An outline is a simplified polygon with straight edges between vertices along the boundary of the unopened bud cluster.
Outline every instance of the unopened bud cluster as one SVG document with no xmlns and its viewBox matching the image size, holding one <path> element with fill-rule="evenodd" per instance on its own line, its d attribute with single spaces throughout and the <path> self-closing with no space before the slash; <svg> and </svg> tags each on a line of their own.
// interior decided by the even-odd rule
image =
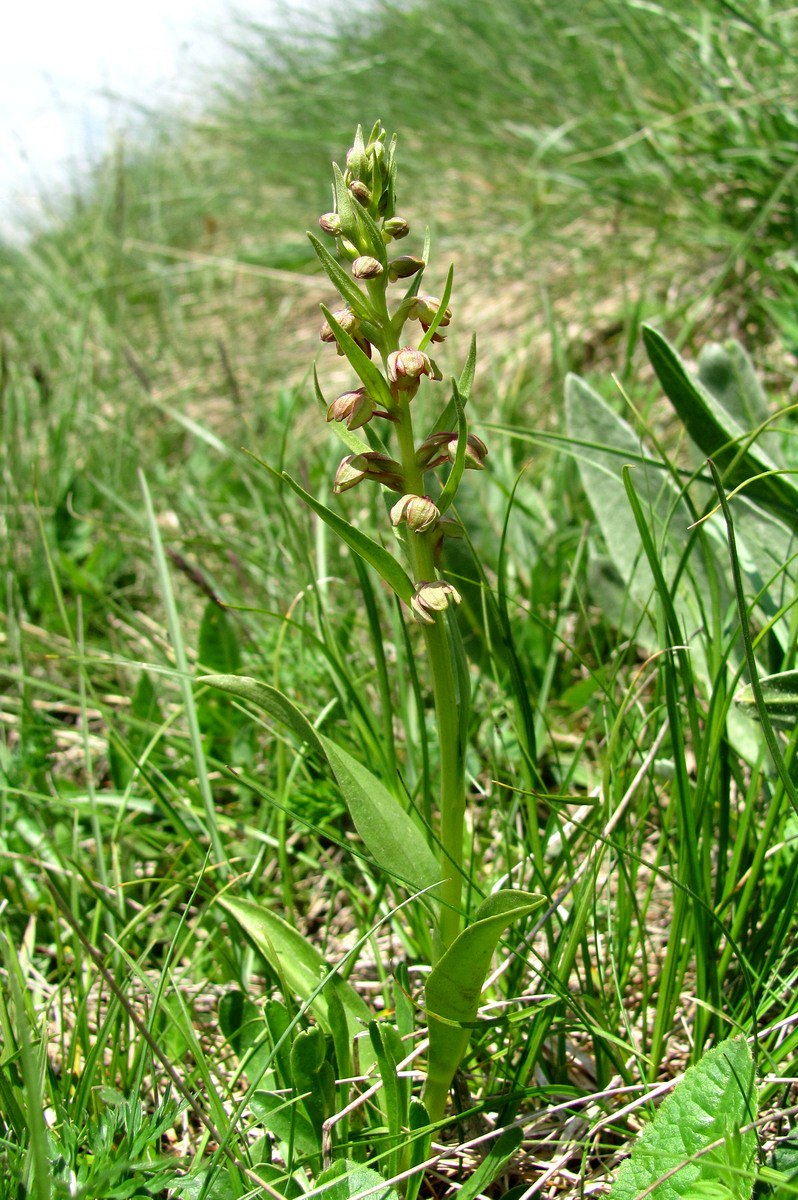
<svg viewBox="0 0 798 1200">
<path fill-rule="evenodd" d="M 426 348 L 445 339 L 442 331 L 451 324 L 452 312 L 440 297 L 421 292 L 420 285 L 427 262 L 410 252 L 391 256 L 391 245 L 411 232 L 407 220 L 395 212 L 395 137 L 389 143 L 379 121 L 366 139 L 359 126 L 343 170 L 334 165 L 333 210 L 320 216 L 319 228 L 337 243 L 334 256 L 317 239 L 310 237 L 323 266 L 341 294 L 343 306 L 329 312 L 320 330 L 321 341 L 335 344 L 339 354 L 347 357 L 360 378 L 360 386 L 341 394 L 327 406 L 327 421 L 343 423 L 349 431 L 364 430 L 371 446 L 342 458 L 332 488 L 338 494 L 371 479 L 401 496 L 391 509 L 391 522 L 401 536 L 411 565 L 424 575 L 433 570 L 445 536 L 462 536 L 459 522 L 443 513 L 427 490 L 425 475 L 441 465 L 459 463 L 469 469 L 482 469 L 488 452 L 484 442 L 474 434 L 467 434 L 464 452 L 458 455 L 458 431 L 435 431 L 416 445 L 412 433 L 411 406 L 424 379 L 439 382 L 443 375 Z M 443 580 L 426 578 L 417 584 L 409 606 L 416 622 L 433 625 L 439 613 L 461 600 L 456 588 Z M 369 426 L 375 416 L 386 419 L 383 430 L 396 429 L 400 448 L 396 460 L 384 451 L 382 443 Z M 421 345 L 413 345 L 404 329 L 406 322 L 418 322 Z M 451 483 L 442 499 L 446 508 L 454 497 Z M 394 285 L 404 283 L 404 290 L 393 299 Z M 375 376 L 381 361 L 383 382 Z"/>
</svg>

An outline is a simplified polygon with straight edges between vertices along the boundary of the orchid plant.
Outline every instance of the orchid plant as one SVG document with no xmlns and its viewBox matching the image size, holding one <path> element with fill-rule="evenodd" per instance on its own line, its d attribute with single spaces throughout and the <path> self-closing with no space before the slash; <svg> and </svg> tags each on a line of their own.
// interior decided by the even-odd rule
<svg viewBox="0 0 798 1200">
<path fill-rule="evenodd" d="M 466 1050 L 477 1015 L 480 994 L 501 934 L 543 902 L 539 896 L 512 890 L 493 890 L 472 912 L 464 912 L 465 752 L 470 710 L 469 673 L 456 616 L 460 593 L 440 572 L 445 539 L 464 536 L 453 506 L 466 470 L 483 470 L 488 453 L 485 443 L 467 428 L 466 408 L 475 374 L 475 339 L 462 372 L 420 439 L 417 435 L 422 387 L 432 394 L 442 387 L 442 374 L 430 352 L 451 325 L 452 269 L 439 296 L 421 290 L 429 252 L 428 241 L 420 255 L 393 252 L 410 234 L 409 222 L 396 211 L 396 144 L 377 121 L 367 137 L 359 126 L 343 167 L 333 164 L 333 208 L 318 220 L 327 244 L 314 234 L 307 235 L 341 302 L 323 310 L 320 338 L 346 358 L 356 378 L 352 386 L 328 403 L 315 376 L 316 394 L 346 450 L 334 477 L 333 493 L 374 484 L 387 494 L 386 514 L 400 547 L 399 558 L 284 474 L 280 475 L 349 547 L 381 575 L 420 628 L 436 717 L 438 744 L 438 795 L 427 799 L 437 818 L 427 829 L 405 803 L 341 747 L 317 731 L 286 697 L 263 684 L 234 677 L 206 677 L 206 681 L 254 701 L 282 720 L 327 759 L 346 800 L 355 825 L 375 863 L 429 908 L 433 921 L 433 960 L 426 984 L 424 1005 L 430 1038 L 423 1100 L 431 1121 L 442 1119 L 451 1082 Z M 228 908 L 251 933 L 257 923 L 247 901 L 228 902 Z M 275 930 L 261 944 L 274 946 Z"/>
</svg>

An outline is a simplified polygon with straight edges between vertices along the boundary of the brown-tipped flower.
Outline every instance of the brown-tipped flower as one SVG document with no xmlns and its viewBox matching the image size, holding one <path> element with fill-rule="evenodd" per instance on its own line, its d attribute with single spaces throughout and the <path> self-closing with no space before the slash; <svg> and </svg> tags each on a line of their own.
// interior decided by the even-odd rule
<svg viewBox="0 0 798 1200">
<path fill-rule="evenodd" d="M 355 337 L 359 328 L 359 319 L 349 306 L 332 312 L 332 315 L 344 331 Z M 320 337 L 323 342 L 329 343 L 335 341 L 335 334 L 326 318 L 320 329 Z"/>
<path fill-rule="evenodd" d="M 370 256 L 361 256 L 356 258 L 352 265 L 352 272 L 354 277 L 366 280 L 378 277 L 383 273 L 383 267 L 379 261 L 375 258 Z"/>
<path fill-rule="evenodd" d="M 441 303 L 440 298 L 424 295 L 415 298 L 408 312 L 409 319 L 419 320 L 425 332 L 433 322 Z M 439 327 L 444 327 L 450 324 L 452 317 L 451 309 L 447 307 L 439 323 Z"/>
<path fill-rule="evenodd" d="M 458 435 L 447 432 L 440 432 L 429 435 L 416 449 L 416 461 L 419 466 L 426 470 L 438 465 L 448 459 L 448 452 L 446 448 L 449 439 Z"/>
<path fill-rule="evenodd" d="M 428 356 L 421 351 L 412 347 L 405 347 L 390 354 L 387 361 L 387 372 L 389 381 L 399 390 L 416 392 L 422 375 L 434 377 L 433 367 Z"/>
<path fill-rule="evenodd" d="M 387 234 L 392 238 L 398 240 L 403 238 L 408 235 L 410 228 L 408 221 L 404 218 L 398 216 L 394 216 L 385 220 L 383 224 L 383 232 Z"/>
<path fill-rule="evenodd" d="M 484 460 L 488 454 L 487 446 L 480 438 L 473 434 L 468 434 L 466 448 L 464 465 L 466 469 L 473 469 L 480 470 L 484 469 Z M 448 444 L 448 458 L 454 463 L 457 451 L 458 439 L 456 435 Z"/>
<path fill-rule="evenodd" d="M 353 196 L 362 206 L 367 207 L 371 201 L 371 192 L 365 183 L 358 179 L 354 179 L 349 186 L 350 191 Z"/>
<path fill-rule="evenodd" d="M 376 452 L 364 452 L 359 454 L 350 455 L 342 459 L 337 470 L 333 486 L 333 492 L 340 493 L 353 487 L 366 478 L 382 483 L 393 490 L 399 492 L 403 490 L 402 469 L 401 465 L 384 454 Z"/>
<path fill-rule="evenodd" d="M 460 594 L 453 585 L 442 580 L 424 581 L 417 584 L 414 596 L 411 599 L 410 606 L 413 617 L 419 624 L 434 625 L 437 614 L 444 611 L 451 604 L 458 605 L 461 600 Z"/>
<path fill-rule="evenodd" d="M 356 390 L 345 393 L 337 397 L 329 406 L 327 412 L 327 421 L 338 421 L 345 422 L 348 429 L 353 430 L 363 426 L 370 420 L 374 412 L 375 406 L 374 402 L 368 394 L 364 386 Z"/>
<path fill-rule="evenodd" d="M 436 527 L 440 517 L 440 512 L 428 495 L 423 497 L 413 494 L 403 496 L 391 509 L 390 516 L 393 525 L 397 526 L 404 522 L 410 531 L 417 533 L 424 533 Z"/>
<path fill-rule="evenodd" d="M 336 213 L 330 212 L 322 215 L 319 219 L 319 225 L 322 231 L 333 237 L 337 237 L 341 235 L 342 231 L 342 225 L 340 216 Z"/>
<path fill-rule="evenodd" d="M 392 283 L 399 279 L 410 278 L 425 268 L 426 264 L 422 258 L 407 255 L 398 257 L 389 264 L 389 278 Z"/>
<path fill-rule="evenodd" d="M 431 435 L 417 447 L 416 461 L 425 471 L 447 461 L 455 462 L 458 442 L 458 434 L 454 432 L 441 432 Z M 483 469 L 488 452 L 484 442 L 474 434 L 468 434 L 467 439 L 464 465 L 466 469 Z"/>
</svg>

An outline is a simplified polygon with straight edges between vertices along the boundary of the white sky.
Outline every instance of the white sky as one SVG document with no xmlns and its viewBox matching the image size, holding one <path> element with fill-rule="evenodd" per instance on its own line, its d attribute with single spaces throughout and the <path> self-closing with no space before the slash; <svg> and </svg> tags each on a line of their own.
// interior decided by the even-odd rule
<svg viewBox="0 0 798 1200">
<path fill-rule="evenodd" d="M 19 0 L 5 8 L 0 39 L 0 234 L 14 234 L 20 213 L 38 210 L 41 191 L 79 171 L 80 164 L 100 152 L 114 123 L 112 98 L 179 103 L 197 81 L 197 63 L 218 64 L 224 56 L 223 33 L 231 28 L 231 0 L 81 0 Z M 270 13 L 270 0 L 235 0 L 234 11 L 264 18 Z M 124 122 L 124 103 L 119 111 Z"/>
</svg>

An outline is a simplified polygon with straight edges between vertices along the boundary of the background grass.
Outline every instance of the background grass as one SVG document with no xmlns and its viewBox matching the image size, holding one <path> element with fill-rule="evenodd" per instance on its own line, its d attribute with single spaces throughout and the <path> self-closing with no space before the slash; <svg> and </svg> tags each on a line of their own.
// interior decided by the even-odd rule
<svg viewBox="0 0 798 1200">
<path fill-rule="evenodd" d="M 641 446 L 677 471 L 685 456 L 638 344 L 639 322 L 648 318 L 692 354 L 712 338 L 742 336 L 770 384 L 773 407 L 794 400 L 793 358 L 798 338 L 795 61 L 798 11 L 782 4 L 578 2 L 440 0 L 434 7 L 378 3 L 277 30 L 239 24 L 227 77 L 210 82 L 201 118 L 148 114 L 77 193 L 52 200 L 51 220 L 23 246 L 0 249 L 4 573 L 1 846 L 4 989 L 0 1014 L 0 1195 L 165 1195 L 190 1173 L 189 1195 L 246 1195 L 245 1163 L 284 1182 L 250 1110 L 237 1111 L 239 1043 L 224 1039 L 220 1000 L 239 991 L 261 1006 L 280 984 L 230 927 L 214 898 L 225 880 L 286 914 L 334 961 L 383 916 L 391 897 L 352 842 L 341 801 L 328 775 L 281 733 L 217 696 L 190 690 L 184 672 L 240 670 L 276 684 L 394 787 L 397 768 L 410 795 L 436 762 L 418 643 L 380 589 L 240 447 L 288 469 L 315 495 L 327 496 L 338 455 L 320 420 L 308 374 L 317 353 L 318 301 L 331 299 L 303 233 L 328 206 L 329 163 L 377 116 L 400 135 L 400 202 L 416 244 L 433 227 L 432 292 L 455 261 L 454 324 L 439 361 L 455 373 L 476 328 L 481 361 L 472 409 L 490 449 L 490 473 L 470 479 L 462 514 L 474 544 L 446 564 L 464 594 L 462 616 L 477 697 L 470 749 L 474 881 L 503 874 L 550 897 L 550 918 L 508 959 L 500 989 L 518 1019 L 478 1038 L 468 1064 L 477 1117 L 499 1123 L 526 1115 L 524 1149 L 504 1188 L 545 1178 L 564 1195 L 607 1180 L 635 1125 L 611 1115 L 648 1083 L 674 1074 L 728 1028 L 765 1029 L 760 1061 L 774 1105 L 790 1102 L 794 1067 L 795 821 L 764 755 L 743 758 L 727 732 L 726 660 L 738 634 L 719 593 L 700 597 L 713 693 L 698 687 L 685 654 L 643 665 L 650 651 L 677 641 L 663 591 L 631 622 L 600 585 L 606 552 L 572 454 L 558 452 L 564 372 L 578 369 L 620 409 L 614 371 L 638 413 Z M 354 974 L 376 1011 L 393 1010 L 392 968 L 425 955 L 424 916 L 411 908 L 373 934 Z M 358 491 L 340 503 L 367 528 L 381 528 L 381 509 Z M 173 1063 L 214 1133 L 176 1091 L 163 1061 Z M 347 378 L 326 356 L 320 366 L 325 391 Z M 773 642 L 763 642 L 772 669 L 793 664 Z M 466 1178 L 470 1161 L 451 1157 L 443 1173 Z M 208 874 L 207 854 L 216 842 L 227 865 Z M 219 1134 L 239 1163 L 221 1168 Z M 716 538 L 705 557 L 726 561 Z"/>
</svg>

